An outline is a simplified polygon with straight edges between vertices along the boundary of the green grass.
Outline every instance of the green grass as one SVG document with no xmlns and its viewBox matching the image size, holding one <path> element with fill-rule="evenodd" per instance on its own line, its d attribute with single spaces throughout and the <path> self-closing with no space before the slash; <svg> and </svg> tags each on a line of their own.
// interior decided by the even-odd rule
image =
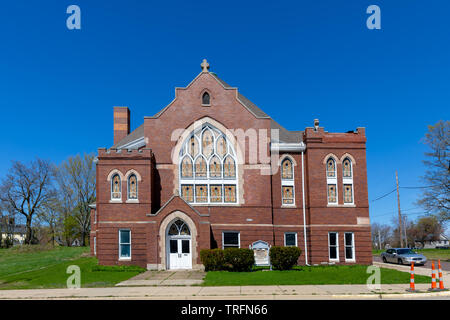
<svg viewBox="0 0 450 320">
<path fill-rule="evenodd" d="M 35 270 L 52 265 L 61 263 L 65 261 L 72 260 L 80 257 L 84 254 L 89 254 L 89 248 L 85 247 L 55 247 L 55 248 L 36 246 L 18 246 L 8 249 L 0 249 L 0 280 L 7 276 L 31 270 Z"/>
<path fill-rule="evenodd" d="M 67 267 L 71 265 L 76 265 L 80 267 L 81 275 L 81 287 L 110 287 L 120 282 L 128 279 L 144 271 L 144 268 L 133 266 L 98 266 L 98 262 L 96 258 L 92 257 L 81 257 L 89 252 L 89 248 L 75 248 L 59 247 L 52 250 L 33 250 L 24 252 L 18 249 L 14 249 L 0 250 L 0 289 L 26 289 L 49 288 L 67 288 L 67 278 L 71 275 L 66 273 Z"/>
<path fill-rule="evenodd" d="M 237 272 L 215 271 L 207 273 L 203 286 L 230 286 L 253 285 L 309 285 L 332 284 L 366 284 L 367 280 L 370 275 L 366 271 L 368 266 L 356 265 L 350 266 L 331 266 L 297 267 L 293 270 L 285 271 L 267 271 Z M 384 268 L 381 268 L 381 284 L 409 284 L 410 278 L 410 273 Z M 427 276 L 415 275 L 415 283 L 431 283 L 431 278 Z"/>
<path fill-rule="evenodd" d="M 418 250 L 413 250 L 415 251 L 426 256 L 428 260 L 436 260 L 440 259 L 441 261 L 445 261 L 450 262 L 450 249 L 420 249 Z M 373 256 L 374 255 L 378 256 L 383 252 L 387 250 L 381 250 L 373 249 L 372 252 Z"/>
</svg>

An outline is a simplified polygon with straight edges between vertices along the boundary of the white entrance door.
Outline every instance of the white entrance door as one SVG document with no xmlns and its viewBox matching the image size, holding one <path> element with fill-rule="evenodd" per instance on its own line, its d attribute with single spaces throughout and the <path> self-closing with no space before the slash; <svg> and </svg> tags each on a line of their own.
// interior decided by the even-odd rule
<svg viewBox="0 0 450 320">
<path fill-rule="evenodd" d="M 180 219 L 176 219 L 169 227 L 167 233 L 167 255 L 168 259 L 167 264 L 169 269 L 192 269 L 191 238 L 191 234 L 189 228 L 185 222 Z"/>
<path fill-rule="evenodd" d="M 192 269 L 191 243 L 191 239 L 175 238 L 169 238 L 169 269 Z"/>
</svg>

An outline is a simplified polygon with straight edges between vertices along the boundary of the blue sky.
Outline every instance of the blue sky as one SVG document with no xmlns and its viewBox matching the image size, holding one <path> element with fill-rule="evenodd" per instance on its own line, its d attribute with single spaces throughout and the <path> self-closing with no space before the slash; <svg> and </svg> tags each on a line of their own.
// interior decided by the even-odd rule
<svg viewBox="0 0 450 320">
<path fill-rule="evenodd" d="M 449 119 L 450 75 L 450 48 L 448 20 L 450 1 L 393 0 L 385 1 L 233 1 L 92 1 L 78 0 L 32 1 L 2 1 L 0 5 L 0 104 L 2 112 L 0 131 L 4 144 L 0 151 L 0 176 L 4 175 L 13 160 L 27 161 L 37 156 L 59 162 L 72 155 L 111 146 L 113 137 L 112 106 L 130 106 L 132 114 L 132 129 L 141 124 L 144 116 L 155 114 L 173 99 L 175 86 L 186 86 L 199 72 L 202 59 L 207 58 L 213 71 L 230 84 L 239 88 L 241 92 L 287 129 L 299 130 L 312 125 L 315 117 L 327 131 L 348 131 L 360 126 L 366 127 L 370 213 L 373 221 L 390 223 L 397 207 L 395 193 L 375 202 L 371 201 L 395 188 L 395 169 L 399 172 L 400 186 L 420 186 L 424 168 L 422 162 L 426 148 L 420 141 L 430 124 Z M 423 210 L 413 208 L 421 189 L 401 189 L 401 205 L 411 219 L 418 217 Z M 66 7 L 76 3 L 81 9 L 81 30 L 67 30 L 66 25 Z M 373 3 L 381 8 L 381 30 L 369 30 L 366 26 L 366 8 Z"/>
</svg>

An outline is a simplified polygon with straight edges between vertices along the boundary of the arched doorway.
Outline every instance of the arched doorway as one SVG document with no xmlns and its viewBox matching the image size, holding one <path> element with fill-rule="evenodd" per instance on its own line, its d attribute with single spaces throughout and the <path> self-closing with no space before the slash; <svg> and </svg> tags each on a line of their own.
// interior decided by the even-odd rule
<svg viewBox="0 0 450 320">
<path fill-rule="evenodd" d="M 187 224 L 181 219 L 177 218 L 168 226 L 167 230 L 166 241 L 166 245 L 167 269 L 192 269 L 192 245 L 191 232 Z"/>
</svg>

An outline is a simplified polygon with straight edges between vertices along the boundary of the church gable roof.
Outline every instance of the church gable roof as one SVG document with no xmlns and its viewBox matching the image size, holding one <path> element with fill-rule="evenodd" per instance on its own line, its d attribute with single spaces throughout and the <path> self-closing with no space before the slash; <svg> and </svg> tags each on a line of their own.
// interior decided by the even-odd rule
<svg viewBox="0 0 450 320">
<path fill-rule="evenodd" d="M 189 83 L 187 87 L 178 89 L 187 89 L 203 74 L 208 74 L 214 79 L 226 90 L 236 90 L 236 98 L 240 103 L 243 106 L 252 114 L 257 118 L 264 119 L 271 119 L 271 129 L 279 129 L 279 142 L 286 143 L 297 143 L 303 141 L 303 131 L 289 131 L 275 121 L 261 109 L 239 92 L 237 88 L 231 86 L 223 80 L 215 73 L 209 71 L 209 64 L 204 60 L 202 64 L 203 70 Z M 144 123 L 131 133 L 115 145 L 112 147 L 117 148 L 125 148 L 129 145 L 140 140 L 144 139 Z M 160 117 L 173 103 L 177 99 L 175 98 L 168 105 L 153 116 L 144 118 L 156 119 Z"/>
</svg>

